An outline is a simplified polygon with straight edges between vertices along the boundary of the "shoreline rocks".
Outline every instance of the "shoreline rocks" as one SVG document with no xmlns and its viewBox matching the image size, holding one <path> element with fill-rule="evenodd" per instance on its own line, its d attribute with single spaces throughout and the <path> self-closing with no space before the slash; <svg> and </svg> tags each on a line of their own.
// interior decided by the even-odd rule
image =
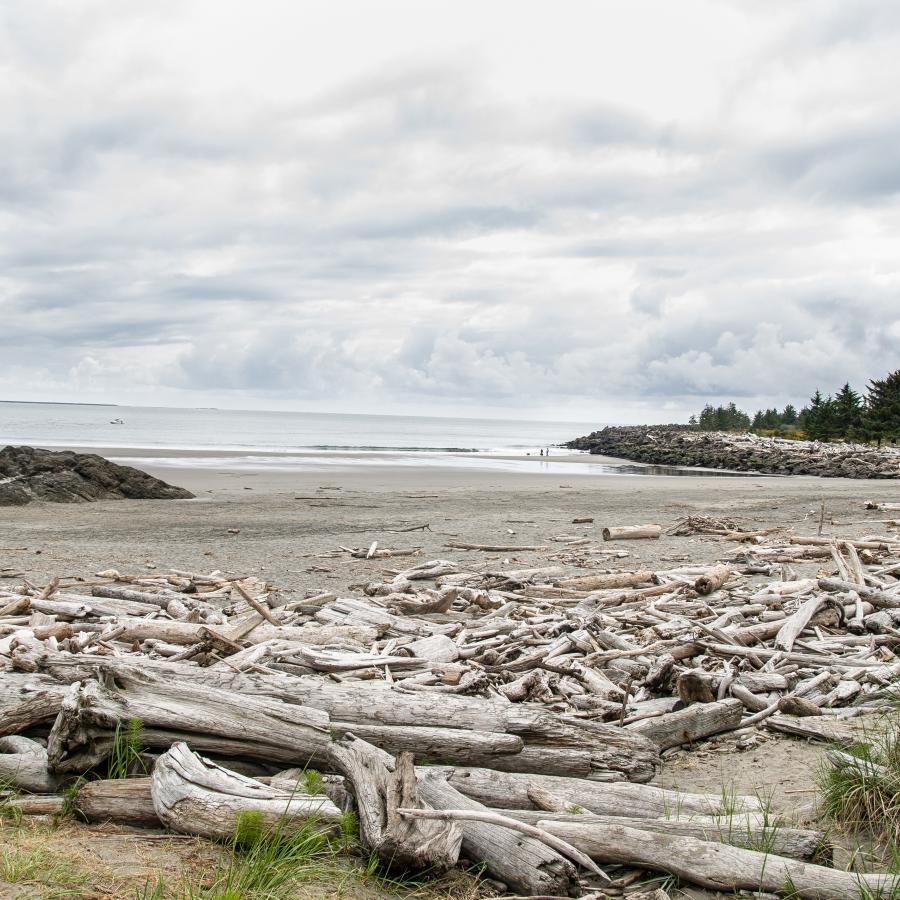
<svg viewBox="0 0 900 900">
<path fill-rule="evenodd" d="M 592 454 L 616 457 L 649 464 L 749 471 L 768 474 L 855 478 L 900 479 L 900 449 L 856 444 L 838 444 L 764 437 L 746 433 L 706 432 L 671 426 L 628 426 L 608 427 L 564 444 L 567 448 L 585 450 Z"/>
<path fill-rule="evenodd" d="M 7 446 L 0 451 L 0 506 L 24 505 L 34 500 L 63 503 L 87 502 L 104 499 L 190 499 L 195 496 L 187 490 L 167 483 L 133 467 L 118 465 L 98 455 L 77 453 L 70 451 L 53 451 L 25 446 Z"/>
</svg>

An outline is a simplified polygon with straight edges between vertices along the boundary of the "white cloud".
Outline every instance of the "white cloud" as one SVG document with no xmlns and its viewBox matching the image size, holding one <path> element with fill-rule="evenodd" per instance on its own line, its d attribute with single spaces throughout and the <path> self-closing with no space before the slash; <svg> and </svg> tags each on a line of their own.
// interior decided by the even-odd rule
<svg viewBox="0 0 900 900">
<path fill-rule="evenodd" d="M 609 419 L 676 418 L 706 401 L 735 398 L 772 406 L 885 373 L 900 359 L 900 271 L 896 253 L 900 184 L 900 17 L 890 0 L 723 3 L 706 0 L 565 3 L 387 0 L 383 3 L 208 0 L 166 0 L 140 8 L 107 0 L 10 0 L 0 13 L 0 383 L 5 397 L 379 411 L 561 414 Z"/>
</svg>

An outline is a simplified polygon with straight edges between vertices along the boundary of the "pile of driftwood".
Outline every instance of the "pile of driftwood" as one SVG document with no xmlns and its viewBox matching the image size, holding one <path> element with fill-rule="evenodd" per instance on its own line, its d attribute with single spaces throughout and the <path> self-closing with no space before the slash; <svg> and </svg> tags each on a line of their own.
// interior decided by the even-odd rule
<svg viewBox="0 0 900 900">
<path fill-rule="evenodd" d="M 345 595 L 290 596 L 256 579 L 179 571 L 146 576 L 103 570 L 94 581 L 0 588 L 0 780 L 29 793 L 6 799 L 26 813 L 59 810 L 65 782 L 101 768 L 129 723 L 137 723 L 149 775 L 119 780 L 88 780 L 77 790 L 73 806 L 89 820 L 113 819 L 219 838 L 232 836 L 241 812 L 256 811 L 267 824 L 304 821 L 312 814 L 326 829 L 347 810 L 356 811 L 362 844 L 394 868 L 441 870 L 453 866 L 461 853 L 522 895 L 578 896 L 587 889 L 619 895 L 631 878 L 620 867 L 670 873 L 709 888 L 758 890 L 802 897 L 863 897 L 900 889 L 900 879 L 833 870 L 823 833 L 773 824 L 757 798 L 680 793 L 650 785 L 663 754 L 719 734 L 745 743 L 762 729 L 848 744 L 858 738 L 856 720 L 884 706 L 884 689 L 900 677 L 900 538 L 876 534 L 856 540 L 741 530 L 734 524 L 699 517 L 675 523 L 670 534 L 707 534 L 723 541 L 719 564 L 636 571 L 601 570 L 618 552 L 582 533 L 550 537 L 544 567 L 523 569 L 484 565 L 481 552 L 520 550 L 509 546 L 455 545 L 468 561 L 436 559 L 393 568 Z M 660 526 L 605 530 L 605 540 L 659 538 Z M 414 556 L 414 552 L 343 547 L 350 560 Z M 804 578 L 793 566 L 814 570 Z"/>
<path fill-rule="evenodd" d="M 852 478 L 900 478 L 900 447 L 793 440 L 760 436 L 750 433 L 706 432 L 679 426 L 611 426 L 567 443 L 567 447 L 604 455 L 658 465 L 689 466 L 775 474 L 796 474 Z"/>
</svg>

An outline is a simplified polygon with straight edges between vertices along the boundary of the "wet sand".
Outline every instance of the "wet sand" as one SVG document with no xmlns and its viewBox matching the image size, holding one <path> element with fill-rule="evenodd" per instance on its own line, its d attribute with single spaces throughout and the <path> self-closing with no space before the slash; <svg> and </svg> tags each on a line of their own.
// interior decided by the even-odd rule
<svg viewBox="0 0 900 900">
<path fill-rule="evenodd" d="M 817 527 L 821 497 L 825 496 L 828 518 L 841 522 L 883 517 L 863 510 L 865 499 L 900 501 L 900 486 L 883 482 L 809 478 L 580 475 L 594 458 L 585 456 L 551 457 L 551 465 L 564 467 L 563 474 L 547 470 L 547 460 L 516 458 L 524 471 L 502 471 L 455 466 L 389 466 L 360 456 L 350 465 L 292 471 L 266 469 L 258 471 L 192 464 L 193 454 L 173 450 L 169 459 L 179 465 L 140 466 L 158 477 L 193 491 L 198 499 L 185 501 L 110 501 L 72 505 L 37 504 L 0 510 L 0 565 L 39 581 L 56 574 L 83 575 L 106 567 L 140 571 L 152 566 L 262 574 L 280 587 L 295 590 L 346 590 L 350 584 L 378 576 L 390 564 L 328 557 L 341 546 L 421 547 L 424 557 L 471 559 L 481 566 L 540 564 L 546 554 L 521 551 L 490 555 L 447 549 L 447 540 L 509 545 L 547 544 L 551 535 L 595 536 L 606 525 L 658 523 L 666 527 L 683 516 L 700 513 L 731 519 L 746 526 L 788 525 L 802 530 Z M 698 563 L 714 560 L 724 549 L 717 540 L 699 537 L 686 544 L 683 538 L 619 544 L 630 555 L 618 565 L 661 565 L 689 554 Z M 162 451 L 110 449 L 109 456 L 137 460 Z M 572 518 L 593 516 L 594 525 L 572 525 Z M 406 531 L 427 524 L 430 530 Z"/>
</svg>

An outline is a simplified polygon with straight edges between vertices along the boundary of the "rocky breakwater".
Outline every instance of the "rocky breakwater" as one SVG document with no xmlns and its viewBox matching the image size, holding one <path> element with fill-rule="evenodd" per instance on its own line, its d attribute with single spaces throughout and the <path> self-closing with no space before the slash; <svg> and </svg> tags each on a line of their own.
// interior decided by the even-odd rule
<svg viewBox="0 0 900 900">
<path fill-rule="evenodd" d="M 702 432 L 678 426 L 625 426 L 609 427 L 569 442 L 565 446 L 597 454 L 657 465 L 688 466 L 777 474 L 814 475 L 826 477 L 864 478 L 900 478 L 900 449 L 856 444 L 838 444 L 762 437 L 747 433 Z"/>
<path fill-rule="evenodd" d="M 119 465 L 95 454 L 82 454 L 69 451 L 54 451 L 24 446 L 7 446 L 0 451 L 0 506 L 23 505 L 35 500 L 70 503 L 109 499 L 191 499 L 194 495 L 182 488 L 174 486 L 132 467 Z"/>
</svg>

